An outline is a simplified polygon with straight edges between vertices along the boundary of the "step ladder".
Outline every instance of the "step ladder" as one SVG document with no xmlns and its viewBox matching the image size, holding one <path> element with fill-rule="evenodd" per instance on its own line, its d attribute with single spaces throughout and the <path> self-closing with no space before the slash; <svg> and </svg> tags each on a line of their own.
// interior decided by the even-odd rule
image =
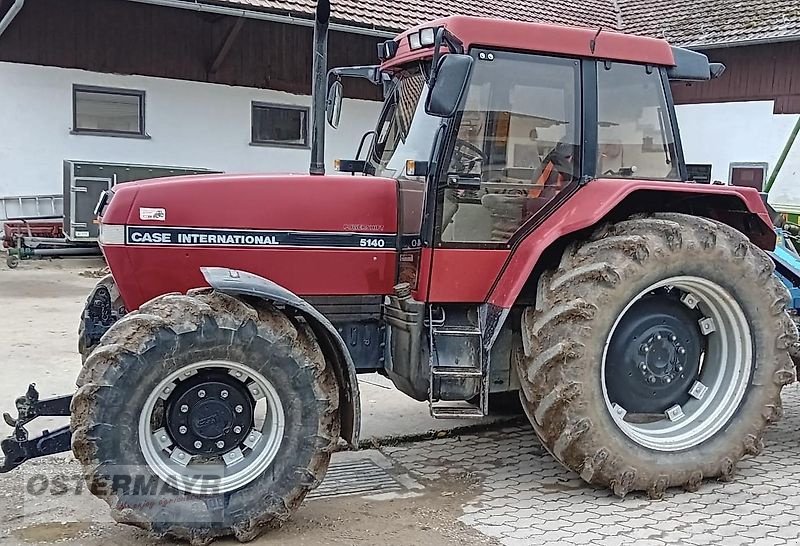
<svg viewBox="0 0 800 546">
<path fill-rule="evenodd" d="M 429 309 L 430 372 L 429 399 L 430 414 L 436 418 L 481 418 L 487 414 L 488 404 L 488 376 L 485 364 L 483 334 L 480 328 L 467 324 L 447 324 L 446 316 L 443 309 L 435 311 L 432 305 Z M 472 389 L 473 395 L 464 399 L 458 398 L 457 392 Z M 467 401 L 475 397 L 479 400 L 478 405 Z M 446 394 L 456 394 L 455 398 Z"/>
</svg>

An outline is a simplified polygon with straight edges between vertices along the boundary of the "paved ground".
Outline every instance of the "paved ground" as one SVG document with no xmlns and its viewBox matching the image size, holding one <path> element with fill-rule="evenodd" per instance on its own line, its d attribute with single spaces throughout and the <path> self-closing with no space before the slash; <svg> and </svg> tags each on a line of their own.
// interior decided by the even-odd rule
<svg viewBox="0 0 800 546">
<path fill-rule="evenodd" d="M 735 480 L 731 483 L 707 482 L 697 492 L 669 491 L 663 501 L 651 501 L 644 495 L 631 495 L 620 501 L 606 490 L 588 486 L 576 475 L 564 469 L 547 454 L 527 426 L 502 428 L 482 433 L 383 449 L 384 453 L 420 480 L 435 480 L 448 475 L 474 476 L 480 483 L 481 493 L 464 504 L 460 521 L 507 546 L 585 544 L 652 546 L 679 544 L 703 545 L 708 544 L 796 545 L 800 543 L 800 411 L 800 385 L 794 384 L 784 389 L 785 418 L 765 436 L 766 449 L 757 457 L 742 462 Z"/>
<path fill-rule="evenodd" d="M 496 424 L 485 430 L 399 445 L 384 437 L 414 434 L 457 423 L 430 420 L 425 405 L 409 401 L 376 376 L 362 380 L 365 435 L 382 443 L 380 450 L 335 454 L 326 482 L 308 498 L 288 525 L 259 539 L 256 544 L 300 545 L 305 544 L 453 544 L 525 545 L 548 544 L 656 545 L 671 544 L 800 544 L 800 384 L 784 389 L 785 419 L 767 433 L 765 452 L 742 463 L 734 483 L 707 482 L 695 494 L 671 490 L 663 501 L 651 501 L 641 494 L 619 500 L 604 490 L 585 485 L 577 476 L 563 469 L 545 452 L 527 425 Z M 0 407 L 7 409 L 14 396 L 22 392 L 31 375 L 37 377 L 45 395 L 70 390 L 79 363 L 73 349 L 76 317 L 94 280 L 78 275 L 88 266 L 65 262 L 55 266 L 28 264 L 13 272 L 0 269 L 0 329 L 4 344 Z M 80 468 L 67 454 L 28 463 L 17 472 L 0 478 L 0 544 L 60 543 L 89 545 L 150 543 L 142 532 L 112 522 L 103 503 L 88 495 L 42 493 L 34 496 L 26 489 L 32 478 L 76 478 Z"/>
</svg>

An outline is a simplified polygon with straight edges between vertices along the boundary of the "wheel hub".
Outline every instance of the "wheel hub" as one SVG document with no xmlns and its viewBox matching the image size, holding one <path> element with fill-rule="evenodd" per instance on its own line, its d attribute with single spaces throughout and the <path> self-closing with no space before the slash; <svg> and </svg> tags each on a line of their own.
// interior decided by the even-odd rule
<svg viewBox="0 0 800 546">
<path fill-rule="evenodd" d="M 253 424 L 254 401 L 244 384 L 223 374 L 205 374 L 181 383 L 167 402 L 167 429 L 176 445 L 189 454 L 215 456 L 222 455 L 234 449 L 245 439 Z"/>
<path fill-rule="evenodd" d="M 699 373 L 704 341 L 698 326 L 698 314 L 664 291 L 642 299 L 630 308 L 620 322 L 609 344 L 607 360 L 608 370 L 606 378 L 609 398 L 630 413 L 659 414 L 676 404 L 682 404 L 688 397 L 688 391 Z"/>
</svg>

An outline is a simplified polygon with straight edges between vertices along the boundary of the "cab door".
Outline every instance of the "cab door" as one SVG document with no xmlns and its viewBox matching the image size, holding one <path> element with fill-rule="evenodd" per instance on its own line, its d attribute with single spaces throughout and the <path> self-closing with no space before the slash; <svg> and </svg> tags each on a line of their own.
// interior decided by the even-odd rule
<svg viewBox="0 0 800 546">
<path fill-rule="evenodd" d="M 428 302 L 483 302 L 508 259 L 515 243 L 522 234 L 520 228 L 547 213 L 548 205 L 567 188 L 577 185 L 580 173 L 581 113 L 581 61 L 574 59 L 479 49 L 472 52 L 475 62 L 469 86 L 449 142 L 449 160 L 438 180 L 435 221 L 430 264 Z"/>
</svg>

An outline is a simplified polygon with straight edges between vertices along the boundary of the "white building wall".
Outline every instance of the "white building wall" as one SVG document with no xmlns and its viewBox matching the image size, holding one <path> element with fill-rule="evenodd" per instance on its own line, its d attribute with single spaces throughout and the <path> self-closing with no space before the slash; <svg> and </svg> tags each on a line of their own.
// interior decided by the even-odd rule
<svg viewBox="0 0 800 546">
<path fill-rule="evenodd" d="M 147 77 L 95 73 L 86 71 L 0 62 L 0 196 L 52 194 L 61 193 L 63 189 L 62 160 L 74 160 L 205 168 L 227 172 L 307 172 L 310 150 L 250 145 L 251 129 L 251 101 L 310 106 L 310 97 L 268 90 Z M 146 91 L 145 126 L 149 139 L 142 139 L 70 134 L 72 122 L 72 84 L 138 89 Z M 338 130 L 327 129 L 326 160 L 330 166 L 334 158 L 353 158 L 360 138 L 365 131 L 374 129 L 380 106 L 378 102 L 346 99 L 343 104 L 342 121 Z"/>
<path fill-rule="evenodd" d="M 712 163 L 712 179 L 728 182 L 729 165 L 733 162 L 766 162 L 768 166 L 767 178 L 774 168 L 799 115 L 773 115 L 773 101 L 744 102 L 689 105 L 681 105 L 676 107 L 686 161 L 690 163 Z M 769 201 L 774 205 L 792 205 L 800 207 L 800 137 L 786 160 L 770 193 Z"/>
</svg>

